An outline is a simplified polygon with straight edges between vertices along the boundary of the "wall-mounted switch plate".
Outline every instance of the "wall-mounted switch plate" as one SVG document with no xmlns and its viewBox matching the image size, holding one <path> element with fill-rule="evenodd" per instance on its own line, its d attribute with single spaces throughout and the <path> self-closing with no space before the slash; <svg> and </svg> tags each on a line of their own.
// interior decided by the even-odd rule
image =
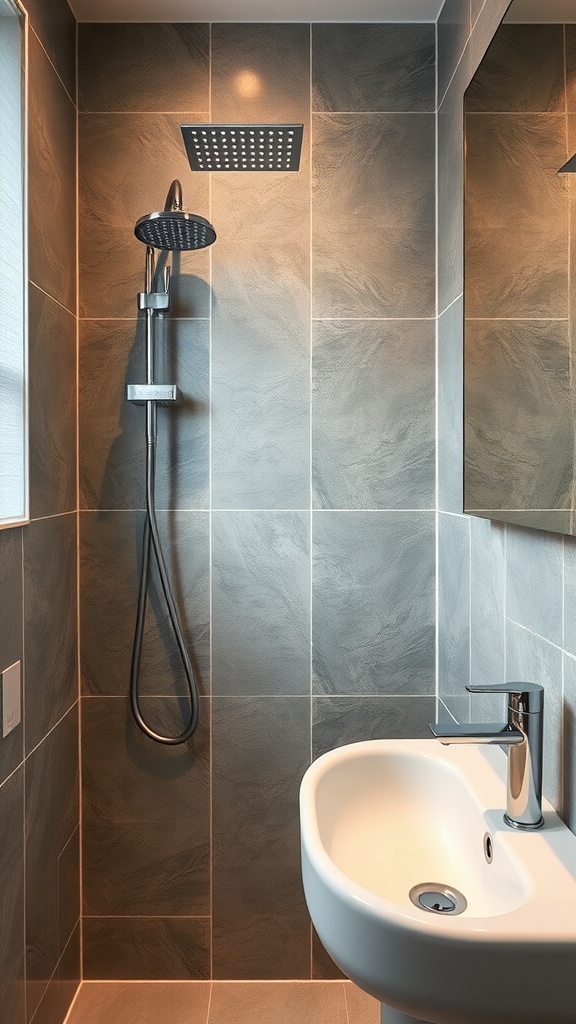
<svg viewBox="0 0 576 1024">
<path fill-rule="evenodd" d="M 21 662 L 19 661 L 2 672 L 1 677 L 2 726 L 2 738 L 7 736 L 21 723 Z"/>
</svg>

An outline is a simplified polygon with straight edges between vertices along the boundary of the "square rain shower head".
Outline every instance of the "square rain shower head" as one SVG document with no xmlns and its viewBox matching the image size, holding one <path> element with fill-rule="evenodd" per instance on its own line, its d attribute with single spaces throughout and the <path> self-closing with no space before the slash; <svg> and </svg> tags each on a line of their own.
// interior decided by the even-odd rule
<svg viewBox="0 0 576 1024">
<path fill-rule="evenodd" d="M 269 124 L 245 125 L 241 124 L 183 124 L 181 128 L 190 165 L 193 171 L 299 171 L 303 132 L 303 124 L 274 125 Z"/>
</svg>

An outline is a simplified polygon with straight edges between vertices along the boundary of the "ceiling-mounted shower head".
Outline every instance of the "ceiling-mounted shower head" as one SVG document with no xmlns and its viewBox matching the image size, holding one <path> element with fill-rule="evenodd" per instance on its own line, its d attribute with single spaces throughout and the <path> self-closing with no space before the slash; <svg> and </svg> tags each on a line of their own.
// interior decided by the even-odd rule
<svg viewBox="0 0 576 1024">
<path fill-rule="evenodd" d="M 165 210 L 148 214 L 137 221 L 134 232 L 139 241 L 156 249 L 171 251 L 189 251 L 201 249 L 212 245 L 216 239 L 216 232 L 210 223 L 201 216 L 188 213 L 181 209 L 182 203 L 182 191 L 180 182 L 174 181 L 169 189 Z"/>
<path fill-rule="evenodd" d="M 254 125 L 232 124 L 183 124 L 181 128 L 192 171 L 299 171 L 303 132 L 303 124 L 258 124 Z"/>
</svg>

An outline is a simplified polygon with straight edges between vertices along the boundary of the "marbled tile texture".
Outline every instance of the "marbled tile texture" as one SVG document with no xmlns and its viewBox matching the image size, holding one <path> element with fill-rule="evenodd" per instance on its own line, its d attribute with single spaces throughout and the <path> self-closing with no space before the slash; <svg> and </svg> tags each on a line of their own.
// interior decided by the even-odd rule
<svg viewBox="0 0 576 1024">
<path fill-rule="evenodd" d="M 420 735 L 433 716 L 434 478 L 434 26 L 428 25 L 213 24 L 163 25 L 81 25 L 80 30 L 80 409 L 81 597 L 84 789 L 84 951 L 86 978 L 186 979 L 329 978 L 339 974 L 313 938 L 301 891 L 296 791 L 310 759 L 331 745 L 370 736 Z M 134 296 L 142 286 L 144 248 L 132 237 L 135 219 L 160 206 L 173 177 L 182 178 L 185 206 L 209 218 L 219 235 L 213 249 L 175 260 L 174 301 L 158 337 L 163 378 L 180 384 L 184 405 L 162 411 L 158 447 L 158 507 L 190 652 L 199 670 L 202 696 L 201 732 L 181 751 L 157 749 L 130 723 L 126 702 L 144 496 L 143 410 L 125 404 L 124 383 L 143 379 L 143 339 Z M 179 134 L 182 121 L 292 122 L 305 124 L 301 169 L 297 174 L 190 174 Z M 143 656 L 142 687 L 149 715 L 177 716 L 183 680 L 154 574 Z M 212 1003 L 215 1022 L 237 1011 Z M 312 640 L 316 694 L 312 708 Z"/>
</svg>

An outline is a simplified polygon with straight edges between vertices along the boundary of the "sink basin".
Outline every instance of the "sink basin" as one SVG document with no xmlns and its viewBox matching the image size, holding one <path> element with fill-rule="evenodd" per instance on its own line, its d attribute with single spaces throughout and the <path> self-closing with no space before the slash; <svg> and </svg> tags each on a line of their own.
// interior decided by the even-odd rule
<svg viewBox="0 0 576 1024">
<path fill-rule="evenodd" d="M 381 741 L 352 744 L 329 752 L 314 762 L 303 777 L 300 800 L 303 882 L 309 911 L 322 943 L 346 976 L 384 1003 L 382 1021 L 392 1024 L 413 1020 L 445 1024 L 576 1024 L 576 839 L 548 803 L 544 802 L 545 826 L 537 832 L 518 832 L 504 824 L 506 758 L 500 749 L 462 745 L 444 747 L 434 740 Z M 464 909 L 446 913 L 442 900 L 429 899 L 431 910 L 412 902 L 409 892 L 422 883 L 427 890 L 462 893 Z"/>
</svg>

